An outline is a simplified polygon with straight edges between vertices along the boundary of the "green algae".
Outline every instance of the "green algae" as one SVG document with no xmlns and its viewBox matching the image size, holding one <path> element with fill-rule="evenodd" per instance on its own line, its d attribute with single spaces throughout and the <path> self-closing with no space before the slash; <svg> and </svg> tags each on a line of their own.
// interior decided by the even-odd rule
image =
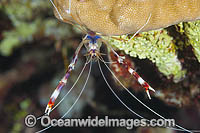
<svg viewBox="0 0 200 133">
<path fill-rule="evenodd" d="M 123 51 L 132 57 L 136 57 L 140 59 L 148 59 L 157 66 L 158 70 L 162 73 L 168 78 L 174 77 L 173 78 L 174 82 L 177 82 L 181 80 L 185 75 L 187 70 L 183 70 L 182 65 L 177 56 L 179 51 L 188 46 L 191 45 L 193 49 L 194 53 L 194 54 L 199 62 L 200 62 L 200 21 L 197 21 L 193 22 L 184 22 L 177 25 L 175 26 L 178 27 L 177 31 L 180 36 L 178 37 L 174 37 L 168 34 L 168 29 L 162 29 L 146 32 L 140 33 L 139 36 L 134 37 L 134 38 L 127 43 L 127 42 L 122 41 L 112 38 L 109 39 L 110 44 L 116 48 Z M 121 38 L 125 40 L 130 40 L 128 39 L 132 36 L 121 36 L 117 38 Z M 187 38 L 185 39 L 179 40 L 181 39 L 179 38 Z"/>
<path fill-rule="evenodd" d="M 174 45 L 173 37 L 169 36 L 167 30 L 163 29 L 159 30 L 158 30 L 146 32 L 141 33 L 140 35 L 131 40 L 127 43 L 114 39 L 111 38 L 109 41 L 111 45 L 112 45 L 120 50 L 123 50 L 124 52 L 132 57 L 137 57 L 140 59 L 148 59 L 155 63 L 160 72 L 162 73 L 169 78 L 173 77 L 174 82 L 178 82 L 179 80 L 185 76 L 186 70 L 183 70 L 180 62 L 178 59 L 176 50 L 177 48 L 175 44 Z M 122 39 L 128 40 L 129 38 L 125 36 L 121 36 Z"/>
<path fill-rule="evenodd" d="M 53 36 L 57 39 L 64 38 L 69 32 L 66 24 L 63 24 L 57 22 L 59 21 L 54 18 L 56 17 L 48 17 L 47 19 L 47 16 L 53 16 L 52 6 L 51 6 L 49 2 L 38 0 L 15 0 L 9 1 L 3 0 L 2 2 L 1 0 L 0 8 L 3 12 L 8 18 L 10 20 L 12 25 L 9 27 L 13 27 L 9 30 L 3 31 L 2 36 L 3 34 L 3 38 L 0 42 L 0 54 L 4 56 L 10 56 L 12 53 L 14 48 L 16 48 L 35 40 L 33 39 L 39 35 L 42 36 Z M 67 30 L 62 30 L 65 29 Z"/>
<path fill-rule="evenodd" d="M 199 62 L 200 62 L 200 20 L 193 22 L 186 22 L 178 24 L 179 28 L 180 28 L 179 32 L 183 35 L 186 36 L 187 39 L 185 41 L 185 45 L 187 46 L 191 45 L 193 48 L 194 53 Z"/>
</svg>

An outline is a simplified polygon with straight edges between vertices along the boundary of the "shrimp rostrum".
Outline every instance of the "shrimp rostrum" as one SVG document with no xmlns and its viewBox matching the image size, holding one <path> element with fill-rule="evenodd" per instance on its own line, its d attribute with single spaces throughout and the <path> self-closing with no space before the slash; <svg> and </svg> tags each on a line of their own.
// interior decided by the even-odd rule
<svg viewBox="0 0 200 133">
<path fill-rule="evenodd" d="M 155 91 L 146 81 L 144 81 L 130 65 L 124 61 L 125 57 L 126 56 L 120 56 L 110 47 L 106 41 L 94 32 L 90 31 L 83 39 L 76 51 L 72 60 L 67 70 L 65 75 L 59 83 L 58 85 L 51 96 L 45 111 L 49 116 L 50 111 L 51 113 L 52 108 L 55 103 L 55 101 L 57 98 L 62 89 L 67 82 L 67 81 L 72 70 L 74 70 L 76 62 L 77 62 L 78 55 L 83 45 L 85 46 L 87 50 L 87 55 L 86 53 L 87 59 L 87 64 L 92 61 L 99 61 L 99 60 L 105 63 L 105 62 L 102 57 L 102 53 L 100 53 L 100 48 L 102 44 L 105 44 L 112 49 L 114 53 L 117 58 L 117 63 L 123 64 L 129 73 L 135 77 L 140 85 L 145 88 L 145 90 L 150 100 L 151 98 L 149 92 L 149 90 L 156 92 Z"/>
</svg>

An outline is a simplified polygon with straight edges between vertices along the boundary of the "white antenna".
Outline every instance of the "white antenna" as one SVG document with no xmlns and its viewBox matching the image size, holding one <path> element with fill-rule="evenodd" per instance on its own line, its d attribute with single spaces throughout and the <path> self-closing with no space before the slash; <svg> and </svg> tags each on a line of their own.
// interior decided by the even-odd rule
<svg viewBox="0 0 200 133">
<path fill-rule="evenodd" d="M 148 23 L 151 17 L 151 12 L 145 24 L 132 36 L 128 41 L 129 43 L 130 41 L 131 40 L 144 28 Z"/>
<path fill-rule="evenodd" d="M 69 8 L 67 9 L 67 13 L 70 14 L 71 12 L 71 0 L 69 0 Z"/>
<path fill-rule="evenodd" d="M 57 8 L 53 2 L 54 1 L 50 0 L 51 3 L 55 9 L 59 16 L 62 21 L 63 19 L 63 18 L 59 12 Z"/>
</svg>

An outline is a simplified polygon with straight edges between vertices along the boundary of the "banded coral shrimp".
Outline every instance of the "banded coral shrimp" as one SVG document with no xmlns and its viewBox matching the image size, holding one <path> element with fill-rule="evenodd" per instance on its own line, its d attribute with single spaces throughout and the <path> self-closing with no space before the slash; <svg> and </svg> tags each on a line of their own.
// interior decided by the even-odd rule
<svg viewBox="0 0 200 133">
<path fill-rule="evenodd" d="M 139 84 L 143 87 L 144 87 L 148 97 L 151 99 L 149 92 L 149 90 L 154 91 L 155 91 L 148 83 L 144 81 L 130 65 L 126 62 L 125 61 L 125 56 L 121 56 L 117 53 L 112 48 L 107 42 L 94 32 L 90 31 L 89 31 L 80 44 L 76 51 L 71 63 L 70 64 L 66 73 L 66 74 L 60 82 L 51 96 L 50 100 L 46 108 L 45 113 L 45 114 L 49 115 L 51 111 L 55 109 L 62 101 L 62 100 L 53 108 L 52 108 L 55 102 L 55 101 L 59 94 L 62 88 L 67 82 L 67 80 L 71 71 L 73 70 L 77 60 L 78 56 L 78 54 L 83 45 L 86 47 L 88 54 L 86 54 L 88 58 L 86 62 L 82 71 L 83 71 L 86 65 L 90 63 L 90 67 L 88 75 L 85 83 L 79 95 L 74 103 L 71 107 L 62 117 L 62 118 L 66 116 L 71 110 L 75 104 L 76 104 L 82 93 L 85 88 L 87 81 L 91 71 L 91 67 L 92 67 L 91 61 L 97 61 L 101 73 L 103 77 L 103 78 L 111 91 L 124 106 L 131 112 L 140 118 L 144 118 L 144 117 L 140 115 L 127 106 L 119 97 L 113 90 L 111 86 L 109 84 L 101 68 L 99 61 L 102 61 L 103 63 L 108 69 L 114 77 L 125 90 L 135 99 L 141 104 L 149 110 L 159 117 L 163 119 L 167 119 L 162 116 L 150 108 L 129 91 L 124 85 L 120 82 L 104 60 L 101 55 L 100 50 L 102 43 L 106 45 L 113 52 L 117 58 L 117 62 L 113 62 L 115 63 L 122 64 L 127 70 L 130 74 L 136 78 Z M 193 131 L 188 130 L 178 125 L 175 126 L 178 128 L 173 128 L 171 129 L 178 130 L 188 132 L 193 132 Z M 151 15 L 150 15 L 145 24 L 135 33 L 131 39 L 146 25 L 151 17 Z M 62 17 L 55 6 L 52 1 L 51 1 L 56 11 L 59 15 L 62 20 Z M 44 129 L 39 131 L 40 132 L 41 132 L 49 128 L 50 127 L 48 127 Z M 69 7 L 68 13 L 70 13 L 70 9 Z M 64 96 L 65 99 L 65 97 L 70 91 Z M 112 62 L 107 62 L 109 63 L 114 63 Z M 83 26 L 80 24 L 79 24 L 79 25 Z M 169 128 L 171 127 L 166 127 Z"/>
</svg>

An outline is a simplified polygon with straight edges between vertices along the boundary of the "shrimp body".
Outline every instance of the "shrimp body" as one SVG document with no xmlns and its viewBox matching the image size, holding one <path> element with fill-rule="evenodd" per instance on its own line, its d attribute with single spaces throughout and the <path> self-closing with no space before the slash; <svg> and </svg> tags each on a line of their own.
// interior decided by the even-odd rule
<svg viewBox="0 0 200 133">
<path fill-rule="evenodd" d="M 51 96 L 49 101 L 45 110 L 45 113 L 49 115 L 52 110 L 53 105 L 54 107 L 55 102 L 61 91 L 66 84 L 72 70 L 74 70 L 76 62 L 77 62 L 78 55 L 83 45 L 87 48 L 88 53 L 86 54 L 88 57 L 88 62 L 90 62 L 92 60 L 96 60 L 96 58 L 100 56 L 100 52 L 99 52 L 101 44 L 102 43 L 96 43 L 100 41 L 97 40 L 101 38 L 101 37 L 92 32 L 90 33 L 92 34 L 87 34 L 86 36 L 80 44 L 76 51 L 72 60 L 69 66 L 68 67 L 68 71 L 67 69 L 66 73 L 55 89 Z"/>
</svg>

